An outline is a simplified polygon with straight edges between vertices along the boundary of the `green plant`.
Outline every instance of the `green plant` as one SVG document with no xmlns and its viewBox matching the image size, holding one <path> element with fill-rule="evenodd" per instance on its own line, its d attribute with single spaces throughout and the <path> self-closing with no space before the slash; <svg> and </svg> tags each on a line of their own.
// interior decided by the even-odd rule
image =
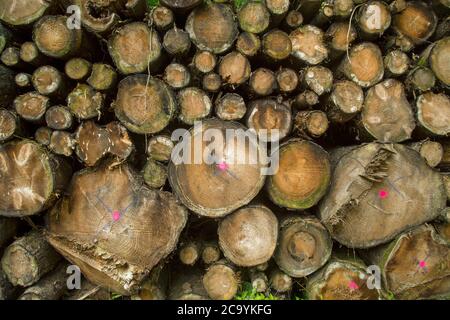
<svg viewBox="0 0 450 320">
<path fill-rule="evenodd" d="M 278 298 L 274 296 L 270 293 L 269 294 L 257 293 L 250 283 L 246 282 L 244 282 L 242 286 L 240 291 L 237 294 L 234 299 L 237 300 L 278 300 Z"/>
<path fill-rule="evenodd" d="M 147 2 L 150 8 L 151 7 L 155 7 L 159 5 L 159 0 L 147 0 Z"/>
<path fill-rule="evenodd" d="M 123 295 L 121 295 L 117 293 L 113 293 L 112 291 L 110 298 L 112 300 L 117 300 L 123 297 L 121 296 Z"/>
<path fill-rule="evenodd" d="M 243 7 L 241 6 L 243 6 L 250 0 L 234 0 L 234 5 L 236 9 L 239 9 Z"/>
</svg>

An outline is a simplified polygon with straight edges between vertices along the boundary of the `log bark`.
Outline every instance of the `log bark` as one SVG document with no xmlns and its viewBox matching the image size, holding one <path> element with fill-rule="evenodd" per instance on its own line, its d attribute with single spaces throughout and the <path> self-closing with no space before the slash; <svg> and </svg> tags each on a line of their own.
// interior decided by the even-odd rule
<svg viewBox="0 0 450 320">
<path fill-rule="evenodd" d="M 173 158 L 169 166 L 169 181 L 172 189 L 184 205 L 201 216 L 214 217 L 221 217 L 249 203 L 259 192 L 264 184 L 265 176 L 261 174 L 261 169 L 266 167 L 255 153 L 263 152 L 260 145 L 255 143 L 255 137 L 251 134 L 247 139 L 238 139 L 239 135 L 226 141 L 224 132 L 219 147 L 215 147 L 216 159 L 210 162 L 205 160 L 194 161 L 197 157 L 211 152 L 211 146 L 206 145 L 204 140 L 200 147 L 199 153 L 187 155 L 186 159 L 190 164 L 185 163 L 175 164 Z M 238 123 L 212 119 L 212 120 L 203 121 L 201 130 L 191 130 L 184 145 L 180 143 L 176 146 L 175 156 L 180 156 L 180 147 L 184 148 L 185 152 L 194 151 L 196 139 L 203 139 L 206 129 L 218 129 L 223 133 L 226 129 L 245 130 L 244 126 Z M 230 150 L 234 150 L 229 158 L 225 158 L 225 154 L 229 154 Z M 249 140 L 249 143 L 241 140 Z"/>
<path fill-rule="evenodd" d="M 121 27 L 113 33 L 108 42 L 108 49 L 117 69 L 124 75 L 147 72 L 154 73 L 160 70 L 163 57 L 162 52 L 162 48 L 159 37 L 156 31 L 151 29 L 144 22 L 132 22 Z"/>
<path fill-rule="evenodd" d="M 443 93 L 426 92 L 418 97 L 416 102 L 417 118 L 419 126 L 423 130 L 429 135 L 444 137 L 450 135 L 450 98 Z"/>
<path fill-rule="evenodd" d="M 29 287 L 19 296 L 18 300 L 59 300 L 63 295 L 67 289 L 67 285 L 66 282 L 68 274 L 66 273 L 67 265 L 66 263 L 61 263 L 55 270 L 41 279 L 35 284 L 33 286 Z"/>
<path fill-rule="evenodd" d="M 369 248 L 387 242 L 406 229 L 437 218 L 445 205 L 446 198 L 442 179 L 438 173 L 429 168 L 420 155 L 411 149 L 400 144 L 387 144 L 371 143 L 351 150 L 341 157 L 334 171 L 330 190 L 321 203 L 319 209 L 320 219 L 330 232 L 334 239 L 351 248 Z"/>
<path fill-rule="evenodd" d="M 42 231 L 35 230 L 18 239 L 8 246 L 1 260 L 2 268 L 10 282 L 15 286 L 19 286 L 26 287 L 35 284 L 44 275 L 53 269 L 62 257 L 48 244 Z"/>
<path fill-rule="evenodd" d="M 76 88 L 72 91 L 71 91 L 67 97 L 67 106 L 75 117 L 80 120 L 87 120 L 100 117 L 102 113 L 104 105 L 105 95 L 95 90 L 90 86 L 86 84 L 78 84 Z"/>
<path fill-rule="evenodd" d="M 219 238 L 219 244 L 225 256 L 230 261 L 239 266 L 252 267 L 268 261 L 273 255 L 277 243 L 278 233 L 278 221 L 276 217 L 269 208 L 263 206 L 252 205 L 241 208 L 223 219 L 219 224 L 218 232 Z"/>
<path fill-rule="evenodd" d="M 146 75 L 134 75 L 124 79 L 119 83 L 116 101 L 114 102 L 113 106 L 116 116 L 127 129 L 138 134 L 151 134 L 156 133 L 164 129 L 174 117 L 175 111 L 175 99 L 172 92 L 166 84 L 160 80 Z"/>
<path fill-rule="evenodd" d="M 269 99 L 261 99 L 252 101 L 249 106 L 248 116 L 246 121 L 248 128 L 253 129 L 262 141 L 270 141 L 272 142 L 280 140 L 287 136 L 291 132 L 293 121 L 291 111 L 289 107 L 284 104 L 268 98 Z"/>
<path fill-rule="evenodd" d="M 393 241 L 385 245 L 373 249 L 368 252 L 368 257 L 370 262 L 379 266 L 381 270 L 383 283 L 388 290 L 393 293 L 396 299 L 408 300 L 444 298 L 449 296 L 450 288 L 450 248 L 448 243 L 437 234 L 435 229 L 429 225 L 423 225 L 400 235 Z"/>
<path fill-rule="evenodd" d="M 70 192 L 51 211 L 48 224 L 48 240 L 66 259 L 79 266 L 84 275 L 92 282 L 119 293 L 127 295 L 136 291 L 138 286 L 154 267 L 174 249 L 187 219 L 187 212 L 182 206 L 178 205 L 174 197 L 166 192 L 154 191 L 145 186 L 143 182 L 127 164 L 111 167 L 106 164 L 96 168 L 84 170 L 75 174 L 72 180 Z"/>
<path fill-rule="evenodd" d="M 189 34 L 192 42 L 196 45 L 198 49 L 210 51 L 216 54 L 219 54 L 224 52 L 231 48 L 238 35 L 238 31 L 236 19 L 230 7 L 224 4 L 212 3 L 208 3 L 200 6 L 193 11 L 187 18 L 185 29 Z"/>
<path fill-rule="evenodd" d="M 315 143 L 308 141 L 302 141 L 298 139 L 291 139 L 281 145 L 279 151 L 279 165 L 277 173 L 269 177 L 266 186 L 270 199 L 279 206 L 295 210 L 300 210 L 309 208 L 313 206 L 323 197 L 329 186 L 331 177 L 330 164 L 328 153 Z"/>
<path fill-rule="evenodd" d="M 367 133 L 370 138 L 385 142 L 401 142 L 411 138 L 411 134 L 415 127 L 415 123 L 412 109 L 406 97 L 404 87 L 402 83 L 393 79 L 388 79 L 370 88 L 367 93 L 361 115 L 361 126 L 363 135 Z"/>
<path fill-rule="evenodd" d="M 7 196 L 4 200 L 0 202 L 0 215 L 10 217 L 22 217 L 36 214 L 45 210 L 53 205 L 55 201 L 64 189 L 71 175 L 71 169 L 67 163 L 63 160 L 50 154 L 37 143 L 30 140 L 14 140 L 0 146 L 0 157 L 1 161 L 0 172 L 2 178 L 0 182 L 0 191 Z"/>
</svg>

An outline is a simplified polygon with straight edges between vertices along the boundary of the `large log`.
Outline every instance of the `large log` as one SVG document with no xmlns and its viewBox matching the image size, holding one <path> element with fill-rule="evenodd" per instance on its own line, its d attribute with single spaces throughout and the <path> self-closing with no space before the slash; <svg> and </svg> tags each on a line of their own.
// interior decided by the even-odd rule
<svg viewBox="0 0 450 320">
<path fill-rule="evenodd" d="M 145 186 L 143 182 L 129 166 L 125 164 L 112 167 L 106 163 L 99 167 L 78 172 L 73 177 L 69 195 L 63 198 L 50 212 L 48 226 L 48 240 L 55 248 L 70 261 L 79 266 L 84 275 L 92 282 L 119 293 L 127 295 L 134 292 L 151 270 L 156 265 L 174 249 L 181 231 L 184 227 L 187 219 L 187 211 L 179 205 L 170 193 L 154 191 Z"/>
<path fill-rule="evenodd" d="M 71 176 L 71 169 L 65 161 L 49 153 L 36 142 L 29 140 L 13 140 L 0 146 L 0 192 L 7 196 L 0 203 L 0 215 L 12 217 L 20 217 L 37 214 L 51 207 L 64 189 Z"/>
<path fill-rule="evenodd" d="M 67 263 L 61 263 L 57 268 L 47 275 L 41 279 L 37 283 L 32 286 L 27 288 L 19 297 L 18 300 L 56 300 L 60 299 L 67 289 L 67 280 L 68 274 L 66 273 L 67 267 Z"/>
<path fill-rule="evenodd" d="M 396 144 L 389 144 L 371 143 L 354 149 L 342 155 L 334 171 L 330 190 L 321 203 L 319 209 L 320 218 L 335 240 L 349 247 L 356 248 L 363 248 L 372 247 L 390 241 L 398 234 L 406 229 L 436 218 L 445 206 L 446 198 L 443 182 L 440 174 L 430 169 L 417 152 L 402 145 Z"/>
<path fill-rule="evenodd" d="M 35 22 L 47 13 L 51 11 L 56 1 L 28 0 L 12 0 L 10 1 L 2 1 L 0 4 L 0 19 L 7 24 L 17 27 L 28 27 L 32 26 Z"/>
</svg>

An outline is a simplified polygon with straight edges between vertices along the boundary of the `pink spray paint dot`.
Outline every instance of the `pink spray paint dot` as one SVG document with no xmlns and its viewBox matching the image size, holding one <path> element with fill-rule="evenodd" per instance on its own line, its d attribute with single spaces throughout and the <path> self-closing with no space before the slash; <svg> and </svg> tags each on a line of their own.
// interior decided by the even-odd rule
<svg viewBox="0 0 450 320">
<path fill-rule="evenodd" d="M 229 166 L 226 162 L 222 162 L 222 163 L 217 164 L 218 169 L 222 171 L 226 171 L 229 167 Z"/>
<path fill-rule="evenodd" d="M 419 263 L 419 267 L 421 268 L 425 268 L 426 266 L 426 262 L 423 260 L 422 259 Z"/>
<path fill-rule="evenodd" d="M 359 287 L 356 283 L 355 281 L 350 281 L 348 285 L 348 286 L 351 290 L 355 290 L 359 289 Z"/>
<path fill-rule="evenodd" d="M 118 211 L 114 211 L 113 214 L 113 219 L 114 221 L 118 221 L 120 218 L 120 212 Z"/>
<path fill-rule="evenodd" d="M 378 194 L 381 199 L 385 199 L 388 195 L 388 192 L 385 190 L 380 190 Z"/>
</svg>

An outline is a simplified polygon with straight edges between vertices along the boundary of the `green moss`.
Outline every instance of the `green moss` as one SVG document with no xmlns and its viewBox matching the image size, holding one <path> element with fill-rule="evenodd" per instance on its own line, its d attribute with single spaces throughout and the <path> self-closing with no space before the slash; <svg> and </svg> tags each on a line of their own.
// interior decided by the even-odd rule
<svg viewBox="0 0 450 320">
<path fill-rule="evenodd" d="M 159 5 L 159 0 L 147 0 L 148 6 L 151 7 L 155 7 Z"/>
<path fill-rule="evenodd" d="M 274 296 L 270 293 L 266 294 L 261 293 L 257 293 L 250 283 L 248 282 L 244 282 L 238 293 L 236 295 L 234 299 L 237 300 L 278 300 L 278 298 Z"/>
</svg>

